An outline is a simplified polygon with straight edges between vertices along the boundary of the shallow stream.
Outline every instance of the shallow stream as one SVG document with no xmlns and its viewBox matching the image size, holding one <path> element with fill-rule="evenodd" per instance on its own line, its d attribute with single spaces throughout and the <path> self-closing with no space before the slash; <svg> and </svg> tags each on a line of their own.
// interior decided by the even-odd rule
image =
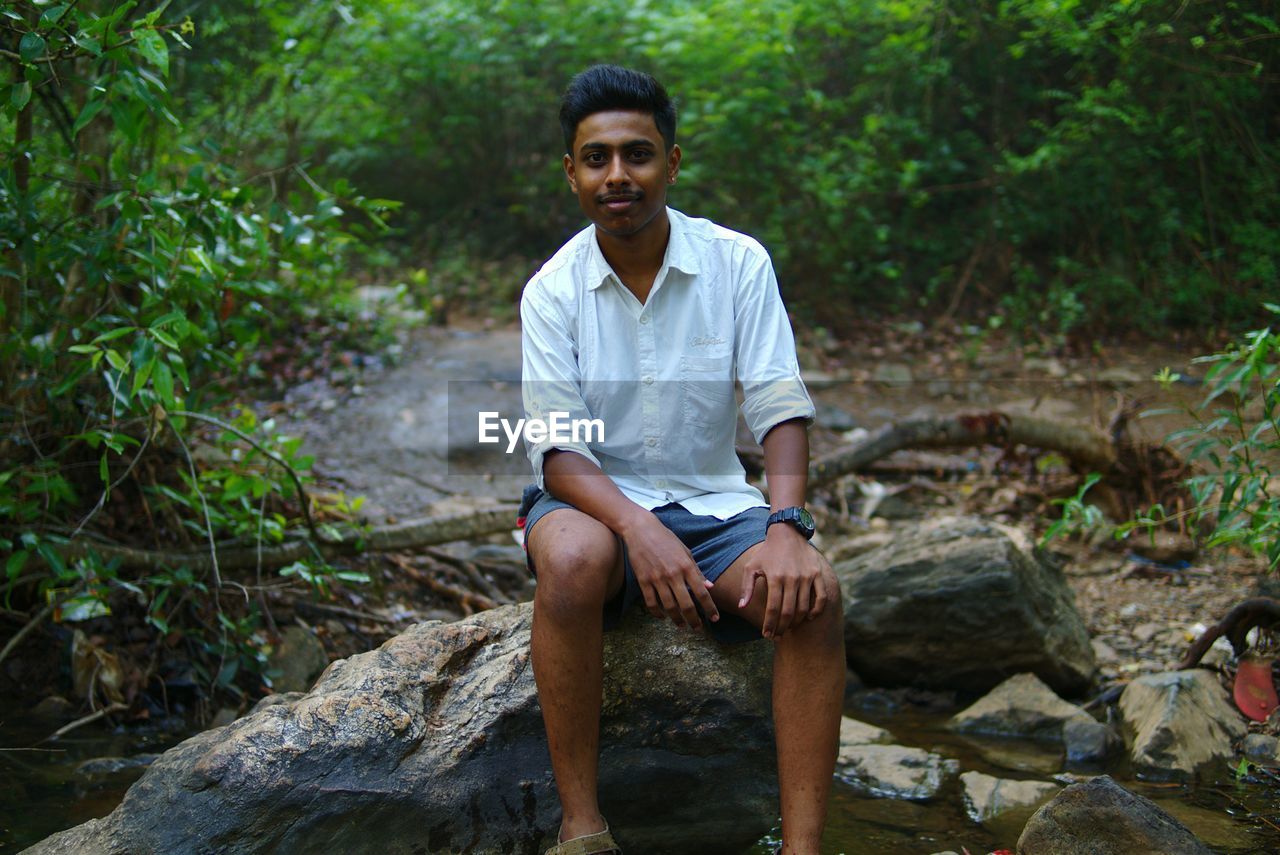
<svg viewBox="0 0 1280 855">
<path fill-rule="evenodd" d="M 54 832 L 111 812 L 145 765 L 116 762 L 85 763 L 103 758 L 139 758 L 165 750 L 191 734 L 159 726 L 111 733 L 98 724 L 87 725 L 38 750 L 27 750 L 57 727 L 0 705 L 0 852 L 15 852 Z M 1016 847 L 1017 837 L 1030 812 L 1003 816 L 987 827 L 976 824 L 966 814 L 959 783 L 954 781 L 930 802 L 865 798 L 850 785 L 837 779 L 831 799 L 823 852 L 863 855 L 874 853 L 929 853 L 966 848 L 972 855 Z M 1195 787 L 1137 782 L 1118 766 L 1106 770 L 1125 786 L 1157 802 L 1194 831 L 1207 844 L 1224 855 L 1253 855 L 1280 851 L 1280 831 L 1249 815 L 1275 813 L 1275 791 L 1256 785 L 1236 785 L 1227 770 L 1220 781 Z M 874 713 L 851 709 L 848 714 L 891 731 L 898 743 L 926 748 L 959 761 L 962 771 L 974 770 L 999 777 L 1051 780 L 1062 771 L 1063 753 L 1048 744 L 1008 740 L 976 740 L 946 732 L 944 714 L 901 711 Z M 770 837 L 743 855 L 771 853 Z"/>
</svg>

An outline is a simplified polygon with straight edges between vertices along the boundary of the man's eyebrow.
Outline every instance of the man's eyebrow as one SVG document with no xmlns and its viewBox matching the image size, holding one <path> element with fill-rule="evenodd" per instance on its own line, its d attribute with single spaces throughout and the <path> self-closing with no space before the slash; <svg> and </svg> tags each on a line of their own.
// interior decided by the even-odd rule
<svg viewBox="0 0 1280 855">
<path fill-rule="evenodd" d="M 643 138 L 639 138 L 622 143 L 619 147 L 624 150 L 642 147 L 656 148 L 658 144 L 651 140 Z M 591 150 L 607 150 L 613 147 L 603 142 L 587 142 L 581 146 L 580 151 L 585 152 Z"/>
</svg>

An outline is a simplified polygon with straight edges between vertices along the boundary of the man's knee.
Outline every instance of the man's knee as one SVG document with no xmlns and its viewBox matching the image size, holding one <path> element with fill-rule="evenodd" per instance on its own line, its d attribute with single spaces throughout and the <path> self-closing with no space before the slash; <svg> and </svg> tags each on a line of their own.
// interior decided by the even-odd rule
<svg viewBox="0 0 1280 855">
<path fill-rule="evenodd" d="M 549 611 L 553 617 L 573 617 L 584 611 L 599 610 L 608 597 L 615 566 L 619 559 L 618 547 L 611 534 L 606 538 L 595 536 L 574 536 L 567 532 L 548 538 L 534 554 L 537 573 L 537 590 L 534 607 Z"/>
</svg>

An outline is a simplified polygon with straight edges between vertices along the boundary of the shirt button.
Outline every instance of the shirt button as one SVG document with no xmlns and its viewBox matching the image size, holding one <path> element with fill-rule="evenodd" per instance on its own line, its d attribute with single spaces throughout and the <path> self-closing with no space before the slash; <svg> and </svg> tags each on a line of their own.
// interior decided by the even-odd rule
<svg viewBox="0 0 1280 855">
<path fill-rule="evenodd" d="M 639 321 L 642 325 L 644 324 L 648 324 L 650 319 L 648 315 L 642 315 Z"/>
<path fill-rule="evenodd" d="M 642 378 L 644 385 L 653 385 L 654 379 L 651 375 L 647 375 Z"/>
<path fill-rule="evenodd" d="M 649 437 L 645 439 L 645 446 L 652 447 L 656 446 L 658 441 L 656 437 Z"/>
</svg>

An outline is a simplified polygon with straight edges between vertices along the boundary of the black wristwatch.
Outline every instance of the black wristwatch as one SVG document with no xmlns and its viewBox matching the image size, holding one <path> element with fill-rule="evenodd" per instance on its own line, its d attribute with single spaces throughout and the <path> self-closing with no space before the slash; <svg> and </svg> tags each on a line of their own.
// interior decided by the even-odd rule
<svg viewBox="0 0 1280 855">
<path fill-rule="evenodd" d="M 776 523 L 784 522 L 791 525 L 807 539 L 811 539 L 817 530 L 813 517 L 804 507 L 792 506 L 771 514 L 767 520 L 766 529 Z"/>
</svg>

